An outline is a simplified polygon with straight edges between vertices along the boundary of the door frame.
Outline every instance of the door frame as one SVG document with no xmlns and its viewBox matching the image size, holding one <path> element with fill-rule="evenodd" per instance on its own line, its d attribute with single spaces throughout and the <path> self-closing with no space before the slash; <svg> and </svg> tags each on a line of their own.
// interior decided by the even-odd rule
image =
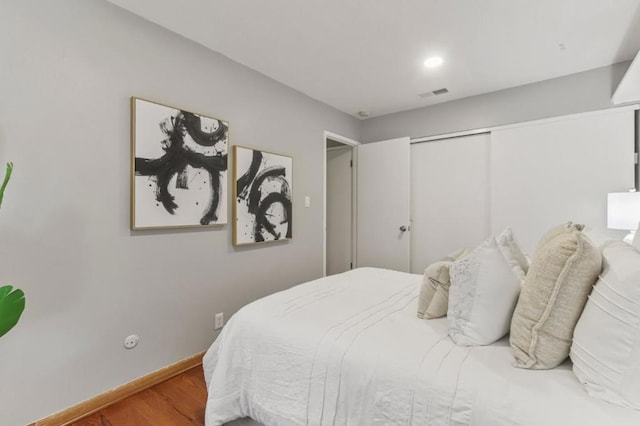
<svg viewBox="0 0 640 426">
<path fill-rule="evenodd" d="M 353 161 L 351 173 L 352 191 L 352 207 L 351 211 L 352 229 L 352 233 L 351 237 L 352 243 L 352 252 L 351 256 L 352 260 L 356 259 L 355 235 L 356 229 L 356 200 L 357 188 L 355 176 L 357 164 L 357 150 L 353 149 L 357 146 L 362 144 L 360 142 L 344 136 L 325 130 L 323 133 L 323 255 L 322 266 L 323 276 L 326 276 L 327 270 L 327 158 L 328 138 L 351 147 L 352 148 L 352 161 Z"/>
</svg>

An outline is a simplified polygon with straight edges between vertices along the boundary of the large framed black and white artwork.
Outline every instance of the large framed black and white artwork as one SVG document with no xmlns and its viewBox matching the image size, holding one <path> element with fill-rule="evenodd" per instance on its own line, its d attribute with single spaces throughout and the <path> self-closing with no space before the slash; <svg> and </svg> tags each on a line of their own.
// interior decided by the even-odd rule
<svg viewBox="0 0 640 426">
<path fill-rule="evenodd" d="M 227 224 L 227 165 L 229 137 L 229 124 L 225 121 L 134 97 L 132 101 L 132 156 L 131 229 L 146 229 L 192 227 Z"/>
<path fill-rule="evenodd" d="M 241 245 L 292 239 L 292 158 L 287 156 L 238 146 L 234 146 L 234 204 L 233 241 L 234 245 Z"/>
</svg>

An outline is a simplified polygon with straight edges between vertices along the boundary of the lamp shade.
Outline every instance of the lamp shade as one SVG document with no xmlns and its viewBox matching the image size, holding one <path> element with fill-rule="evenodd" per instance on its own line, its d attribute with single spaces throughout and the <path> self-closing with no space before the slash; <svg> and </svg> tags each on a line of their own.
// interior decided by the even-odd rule
<svg viewBox="0 0 640 426">
<path fill-rule="evenodd" d="M 607 214 L 607 225 L 609 229 L 634 230 L 637 228 L 640 221 L 640 192 L 618 192 L 618 193 L 608 193 Z"/>
</svg>

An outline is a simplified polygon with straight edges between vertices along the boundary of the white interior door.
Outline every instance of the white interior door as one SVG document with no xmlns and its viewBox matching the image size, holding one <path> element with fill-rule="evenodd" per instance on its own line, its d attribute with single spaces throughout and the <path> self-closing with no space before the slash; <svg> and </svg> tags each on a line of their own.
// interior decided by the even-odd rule
<svg viewBox="0 0 640 426">
<path fill-rule="evenodd" d="M 370 266 L 409 272 L 410 263 L 410 141 L 408 137 L 400 138 L 361 145 L 357 147 L 357 202 L 356 263 L 357 267 Z"/>
<path fill-rule="evenodd" d="M 326 196 L 327 204 L 326 208 L 327 212 L 327 252 L 326 256 L 327 262 L 327 276 L 351 270 L 352 240 L 352 170 L 351 166 L 352 156 L 352 146 L 327 150 L 327 191 Z"/>
</svg>

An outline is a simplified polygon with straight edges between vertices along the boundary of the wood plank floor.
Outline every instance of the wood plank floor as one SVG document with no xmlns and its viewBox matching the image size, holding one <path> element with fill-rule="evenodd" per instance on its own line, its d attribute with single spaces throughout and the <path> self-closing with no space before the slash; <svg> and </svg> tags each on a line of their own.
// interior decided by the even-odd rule
<svg viewBox="0 0 640 426">
<path fill-rule="evenodd" d="M 91 415 L 80 421 L 73 423 L 74 426 L 143 426 L 147 425 L 160 426 L 185 426 L 204 425 L 204 413 L 207 395 L 202 367 L 198 366 L 175 377 L 123 400 Z"/>
</svg>

